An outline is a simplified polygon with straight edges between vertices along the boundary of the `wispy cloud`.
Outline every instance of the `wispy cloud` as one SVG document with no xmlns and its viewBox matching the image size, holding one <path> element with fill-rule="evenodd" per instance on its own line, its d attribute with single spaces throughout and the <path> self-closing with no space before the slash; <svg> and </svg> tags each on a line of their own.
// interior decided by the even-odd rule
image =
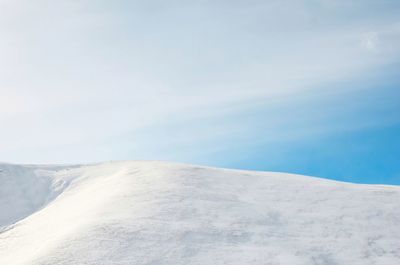
<svg viewBox="0 0 400 265">
<path fill-rule="evenodd" d="M 374 51 L 374 52 L 378 51 L 379 40 L 378 35 L 377 33 L 372 31 L 372 32 L 366 32 L 362 40 L 362 44 L 364 48 L 370 51 Z"/>
<path fill-rule="evenodd" d="M 186 141 L 211 142 L 217 130 L 223 139 L 232 130 L 237 132 L 234 139 L 245 137 L 258 129 L 257 121 L 247 124 L 247 129 L 240 128 L 241 119 L 234 119 L 256 104 L 261 110 L 278 105 L 279 112 L 272 111 L 266 116 L 258 115 L 258 122 L 269 122 L 270 137 L 276 139 L 285 134 L 285 126 L 303 118 L 288 113 L 291 104 L 306 94 L 323 95 L 327 89 L 341 91 L 340 87 L 332 88 L 331 84 L 361 79 L 384 66 L 399 62 L 399 22 L 395 11 L 400 9 L 398 5 L 336 1 L 204 1 L 196 3 L 183 3 L 179 1 L 113 1 L 108 3 L 95 1 L 14 1 L 0 0 L 0 31 L 3 40 L 0 44 L 0 120 L 2 127 L 0 134 L 0 159 L 28 161 L 52 161 L 53 157 L 45 154 L 59 149 L 63 153 L 55 160 L 66 161 L 114 158 L 116 153 L 141 154 L 158 157 L 157 148 L 167 140 L 153 131 L 157 130 L 171 137 L 171 143 Z M 185 135 L 179 134 L 178 124 L 186 124 L 199 130 L 189 130 Z M 358 12 L 368 4 L 373 5 L 376 12 Z M 317 134 L 319 121 L 312 129 L 305 129 L 304 134 Z M 48 150 L 37 156 L 36 150 Z"/>
</svg>

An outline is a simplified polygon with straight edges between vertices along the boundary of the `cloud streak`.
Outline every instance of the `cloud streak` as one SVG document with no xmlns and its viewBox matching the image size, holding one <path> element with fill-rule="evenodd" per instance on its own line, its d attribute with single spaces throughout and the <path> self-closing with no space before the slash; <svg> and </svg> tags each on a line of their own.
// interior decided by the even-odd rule
<svg viewBox="0 0 400 265">
<path fill-rule="evenodd" d="M 109 3 L 96 1 L 36 1 L 1 1 L 0 30 L 4 40 L 0 45 L 0 121 L 3 125 L 0 134 L 0 159 L 27 162 L 73 162 L 97 159 L 101 160 L 142 155 L 148 157 L 165 158 L 156 148 L 170 141 L 167 147 L 173 149 L 182 142 L 216 142 L 230 134 L 229 130 L 237 131 L 234 139 L 245 138 L 260 129 L 256 123 L 270 123 L 270 139 L 280 139 L 286 127 L 275 124 L 291 124 L 300 118 L 289 113 L 290 105 L 303 95 L 323 95 L 331 84 L 361 80 L 367 75 L 399 60 L 399 22 L 394 12 L 400 8 L 382 3 L 374 9 L 378 12 L 355 12 L 365 5 L 341 1 L 253 1 L 246 3 L 239 1 L 203 1 L 196 3 L 149 1 L 114 1 Z M 258 115 L 258 120 L 248 124 L 246 130 L 241 129 L 240 115 L 255 104 L 263 111 L 277 105 L 280 112 L 271 111 L 267 116 Z M 186 135 L 179 134 L 177 124 L 186 124 L 199 130 L 188 130 Z M 162 137 L 153 131 L 158 130 L 168 136 L 180 135 L 175 140 Z M 318 135 L 319 129 L 305 129 L 304 135 Z M 62 150 L 58 158 L 46 155 L 57 150 Z M 178 153 L 170 157 L 180 160 L 184 155 Z M 45 150 L 39 156 L 35 150 Z M 335 87 L 333 91 L 341 91 L 340 87 Z"/>
</svg>

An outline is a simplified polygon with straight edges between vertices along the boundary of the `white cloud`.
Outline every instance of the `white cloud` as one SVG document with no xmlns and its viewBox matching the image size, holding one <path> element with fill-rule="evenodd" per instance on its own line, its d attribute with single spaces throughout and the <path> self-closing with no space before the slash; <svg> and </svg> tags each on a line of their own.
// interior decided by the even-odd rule
<svg viewBox="0 0 400 265">
<path fill-rule="evenodd" d="M 379 40 L 377 32 L 372 31 L 364 34 L 362 41 L 362 44 L 364 48 L 370 51 L 377 52 L 379 49 Z"/>
<path fill-rule="evenodd" d="M 200 4 L 175 2 L 147 1 L 117 1 L 100 3 L 92 0 L 82 1 L 8 1 L 0 0 L 0 33 L 4 41 L 0 43 L 0 121 L 3 125 L 0 134 L 0 159 L 21 157 L 21 149 L 30 158 L 36 149 L 56 150 L 62 147 L 86 145 L 88 151 L 109 139 L 159 125 L 167 127 L 170 121 L 189 122 L 193 120 L 236 113 L 248 105 L 277 102 L 283 106 L 288 105 L 286 98 L 301 95 L 305 91 L 333 82 L 361 76 L 378 65 L 398 58 L 398 52 L 394 47 L 390 57 L 375 57 L 359 48 L 361 35 L 363 48 L 369 51 L 382 51 L 386 44 L 396 41 L 392 17 L 383 17 L 381 23 L 366 33 L 365 28 L 370 28 L 368 17 L 347 19 L 346 25 L 338 23 L 338 18 L 329 12 L 339 14 L 342 8 L 358 8 L 341 4 L 310 5 L 300 1 L 255 1 L 251 3 L 224 1 L 205 1 Z M 72 147 L 65 154 L 65 160 L 74 160 Z M 202 132 L 197 132 L 196 139 L 210 137 Z M 140 139 L 131 139 L 132 146 L 137 142 L 146 147 Z M 153 142 L 157 145 L 157 139 L 145 139 Z"/>
</svg>

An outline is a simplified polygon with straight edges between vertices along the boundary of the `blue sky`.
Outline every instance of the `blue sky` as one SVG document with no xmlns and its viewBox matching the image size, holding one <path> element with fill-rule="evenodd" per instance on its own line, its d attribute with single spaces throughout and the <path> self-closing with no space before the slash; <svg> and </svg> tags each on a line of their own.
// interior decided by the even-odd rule
<svg viewBox="0 0 400 265">
<path fill-rule="evenodd" d="M 126 159 L 166 160 L 245 169 L 283 171 L 363 183 L 400 184 L 400 74 L 400 4 L 396 1 L 205 1 L 98 1 L 0 0 L 0 124 L 0 161 L 20 163 L 76 163 Z"/>
</svg>

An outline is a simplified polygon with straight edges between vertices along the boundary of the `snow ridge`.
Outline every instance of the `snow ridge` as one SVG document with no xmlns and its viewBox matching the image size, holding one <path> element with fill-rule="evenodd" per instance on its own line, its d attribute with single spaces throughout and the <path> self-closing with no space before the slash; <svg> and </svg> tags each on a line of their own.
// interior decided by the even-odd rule
<svg viewBox="0 0 400 265">
<path fill-rule="evenodd" d="M 79 166 L 24 166 L 0 164 L 0 226 L 4 227 L 0 235 L 0 264 L 16 265 L 85 264 L 139 264 L 157 265 L 172 264 L 239 264 L 348 265 L 395 265 L 400 264 L 400 186 L 359 185 L 282 173 L 239 171 L 160 162 L 125 161 Z"/>
<path fill-rule="evenodd" d="M 25 165 L 25 166 L 0 163 L 0 210 L 0 232 L 6 230 L 11 226 L 20 220 L 32 214 L 45 206 L 58 196 L 67 185 L 67 182 L 55 176 L 57 171 L 62 170 L 64 167 L 44 167 L 46 166 L 38 167 Z"/>
</svg>

